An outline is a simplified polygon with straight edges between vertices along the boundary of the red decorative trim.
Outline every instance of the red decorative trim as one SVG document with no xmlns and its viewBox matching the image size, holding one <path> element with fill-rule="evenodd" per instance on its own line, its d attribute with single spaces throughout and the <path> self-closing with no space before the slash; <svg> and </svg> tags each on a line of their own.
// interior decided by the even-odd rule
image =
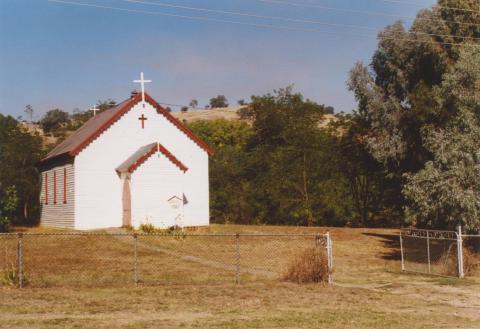
<svg viewBox="0 0 480 329">
<path fill-rule="evenodd" d="M 67 171 L 66 167 L 64 167 L 63 188 L 63 193 L 64 197 L 63 202 L 65 205 L 67 202 Z"/>
<path fill-rule="evenodd" d="M 46 171 L 44 177 L 45 183 L 44 181 L 45 187 L 45 204 L 49 205 L 48 204 L 48 174 Z"/>
<path fill-rule="evenodd" d="M 142 99 L 137 95 L 130 99 L 117 111 L 115 115 L 98 128 L 97 130 L 92 133 L 79 145 L 73 149 L 69 151 L 69 156 L 75 156 L 77 155 L 94 140 L 104 131 L 114 123 L 137 103 Z"/>
<path fill-rule="evenodd" d="M 161 113 L 163 116 L 173 124 L 199 146 L 203 149 L 210 155 L 214 155 L 214 150 L 206 143 L 197 136 L 187 127 L 176 118 L 170 113 L 157 103 L 151 96 L 145 93 L 145 100 L 157 109 L 157 112 Z"/>
<path fill-rule="evenodd" d="M 56 204 L 57 202 L 57 194 L 56 177 L 56 172 L 54 169 L 53 173 L 54 177 L 53 175 L 53 192 L 54 194 L 53 199 L 53 203 Z"/>
<path fill-rule="evenodd" d="M 86 138 L 80 145 L 69 151 L 69 156 L 76 156 L 103 132 L 118 120 L 138 103 L 142 100 L 141 93 L 139 93 L 130 99 L 119 109 L 117 111 L 113 117 L 112 117 Z M 145 92 L 145 100 L 156 108 L 157 112 L 161 114 L 169 121 L 185 134 L 200 147 L 205 150 L 208 154 L 212 155 L 215 151 L 203 141 L 177 119 L 162 107 L 149 95 Z"/>
<path fill-rule="evenodd" d="M 150 157 L 154 154 L 159 150 L 162 154 L 181 170 L 185 172 L 189 169 L 169 151 L 163 146 L 164 145 L 159 144 L 152 147 L 149 152 L 141 157 L 133 164 L 128 168 L 128 172 L 132 173 Z"/>
</svg>

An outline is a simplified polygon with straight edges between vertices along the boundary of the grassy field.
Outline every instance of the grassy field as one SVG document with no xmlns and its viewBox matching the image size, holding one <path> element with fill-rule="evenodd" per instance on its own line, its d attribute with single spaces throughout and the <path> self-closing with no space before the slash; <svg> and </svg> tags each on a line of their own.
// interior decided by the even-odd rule
<svg viewBox="0 0 480 329">
<path fill-rule="evenodd" d="M 480 277 L 472 277 L 463 280 L 407 274 L 400 271 L 398 238 L 394 230 L 329 228 L 307 228 L 217 225 L 193 233 L 318 233 L 331 232 L 334 244 L 335 286 L 287 283 L 275 278 L 263 279 L 249 273 L 243 273 L 240 286 L 233 285 L 234 275 L 229 267 L 221 268 L 212 263 L 204 263 L 205 259 L 228 265 L 232 262 L 233 246 L 231 238 L 216 241 L 206 240 L 187 243 L 176 240 L 153 241 L 141 241 L 138 246 L 142 284 L 135 288 L 131 281 L 131 240 L 73 239 L 60 240 L 49 237 L 30 241 L 24 246 L 31 252 L 25 262 L 30 282 L 24 290 L 8 287 L 0 287 L 0 328 L 113 328 L 320 328 L 480 328 Z M 282 271 L 275 260 L 312 241 L 286 241 L 266 238 L 260 245 L 255 241 L 244 241 L 241 268 L 265 269 L 275 272 Z M 92 263 L 91 250 L 103 250 Z M 52 270 L 60 268 L 57 276 L 51 274 Z M 183 259 L 180 254 L 195 258 Z"/>
</svg>

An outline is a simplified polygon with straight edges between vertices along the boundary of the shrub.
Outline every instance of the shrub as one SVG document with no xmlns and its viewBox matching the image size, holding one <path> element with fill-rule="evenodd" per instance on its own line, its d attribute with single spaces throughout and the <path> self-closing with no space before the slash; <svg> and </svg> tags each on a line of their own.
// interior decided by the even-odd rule
<svg viewBox="0 0 480 329">
<path fill-rule="evenodd" d="M 176 240 L 184 240 L 186 239 L 186 235 L 182 227 L 181 227 L 177 225 L 172 225 L 174 226 L 171 226 L 167 229 L 166 234 L 169 235 L 173 236 Z"/>
<path fill-rule="evenodd" d="M 6 271 L 0 272 L 0 286 L 18 286 L 19 280 L 17 272 L 13 270 L 8 270 Z"/>
<path fill-rule="evenodd" d="M 178 240 L 184 240 L 186 237 L 186 235 L 182 227 L 181 227 L 177 225 L 171 226 L 166 229 L 161 229 L 154 226 L 153 224 L 149 223 L 144 223 L 146 224 L 141 224 L 139 228 L 143 233 L 150 234 L 154 234 L 154 233 L 171 236 Z"/>
<path fill-rule="evenodd" d="M 17 191 L 14 185 L 8 187 L 5 191 L 0 197 L 0 232 L 8 232 L 10 229 L 11 222 L 18 204 L 18 200 Z"/>
<path fill-rule="evenodd" d="M 10 265 L 8 268 L 3 271 L 0 272 L 0 286 L 8 286 L 15 287 L 19 286 L 19 276 L 17 271 L 16 270 L 14 265 Z M 26 286 L 29 282 L 26 273 L 23 273 L 22 284 L 24 286 Z"/>
<path fill-rule="evenodd" d="M 316 283 L 328 281 L 328 261 L 327 256 L 323 248 L 309 248 L 303 251 L 294 257 L 287 270 L 283 278 L 286 281 L 301 283 Z"/>
<path fill-rule="evenodd" d="M 469 248 L 463 248 L 463 256 L 464 274 L 467 275 L 472 274 L 476 274 L 477 271 L 480 271 L 480 254 L 476 253 L 476 252 Z"/>
<path fill-rule="evenodd" d="M 170 226 L 168 229 L 169 232 L 173 233 L 181 231 L 183 231 L 182 227 L 181 227 L 177 225 L 172 225 L 174 226 Z"/>
<path fill-rule="evenodd" d="M 10 231 L 10 227 L 11 225 L 10 221 L 8 217 L 2 216 L 0 214 L 0 233 L 8 232 Z"/>
<path fill-rule="evenodd" d="M 145 224 L 141 224 L 139 228 L 143 233 L 151 234 L 156 232 L 156 229 L 154 225 L 150 223 L 143 223 Z"/>
</svg>

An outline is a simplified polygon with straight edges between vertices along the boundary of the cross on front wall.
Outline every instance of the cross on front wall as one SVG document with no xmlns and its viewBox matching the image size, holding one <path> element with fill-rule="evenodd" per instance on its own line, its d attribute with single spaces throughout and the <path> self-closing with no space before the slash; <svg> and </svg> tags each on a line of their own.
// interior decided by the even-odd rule
<svg viewBox="0 0 480 329">
<path fill-rule="evenodd" d="M 147 120 L 149 119 L 143 115 L 145 114 L 142 114 L 140 118 L 139 116 L 138 120 L 142 121 L 141 122 L 142 129 L 144 129 L 144 124 L 146 119 Z"/>
</svg>

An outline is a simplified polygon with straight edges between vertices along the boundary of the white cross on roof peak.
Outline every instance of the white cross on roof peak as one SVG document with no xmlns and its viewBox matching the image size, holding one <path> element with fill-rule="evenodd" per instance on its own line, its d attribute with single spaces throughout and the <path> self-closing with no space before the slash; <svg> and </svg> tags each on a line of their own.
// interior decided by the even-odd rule
<svg viewBox="0 0 480 329">
<path fill-rule="evenodd" d="M 89 110 L 92 111 L 93 111 L 95 117 L 97 111 L 100 109 L 96 108 L 96 105 L 95 105 Z"/>
<path fill-rule="evenodd" d="M 139 80 L 135 80 L 132 82 L 136 83 L 140 83 L 141 87 L 142 98 L 143 106 L 145 106 L 145 83 L 150 83 L 153 81 L 151 80 L 145 80 L 144 78 L 144 74 L 145 73 L 141 72 Z"/>
</svg>

